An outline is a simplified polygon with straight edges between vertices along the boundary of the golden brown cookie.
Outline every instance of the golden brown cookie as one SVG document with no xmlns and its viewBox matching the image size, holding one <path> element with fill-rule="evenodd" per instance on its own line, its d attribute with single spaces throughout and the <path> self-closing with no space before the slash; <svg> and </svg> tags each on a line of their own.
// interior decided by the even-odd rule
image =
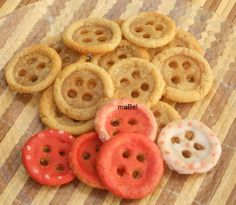
<svg viewBox="0 0 236 205">
<path fill-rule="evenodd" d="M 100 67 L 92 63 L 84 62 L 78 62 L 68 66 L 60 72 L 54 84 L 54 98 L 57 106 L 60 110 L 62 112 L 73 119 L 78 120 L 88 120 L 93 118 L 98 108 L 104 104 L 107 100 L 113 96 L 114 90 L 112 80 L 108 73 Z"/>
<path fill-rule="evenodd" d="M 42 41 L 42 44 L 44 44 L 52 48 L 57 51 L 62 60 L 62 68 L 63 68 L 68 65 L 74 63 L 78 61 L 81 62 L 88 62 L 97 63 L 98 57 L 98 55 L 88 54 L 81 54 L 70 49 L 66 47 L 62 41 L 62 39 L 61 35 L 57 35 L 59 36 L 54 36 L 47 38 Z"/>
<path fill-rule="evenodd" d="M 57 75 L 61 69 L 61 59 L 57 52 L 51 48 L 47 46 L 41 45 L 35 45 L 24 49 L 14 56 L 9 62 L 6 68 L 5 72 L 5 76 L 8 83 L 11 88 L 21 93 L 31 93 L 40 91 L 50 86 L 54 81 Z"/>
<path fill-rule="evenodd" d="M 70 133 L 74 135 L 79 135 L 83 133 L 87 132 L 93 129 L 94 129 L 94 120 L 82 121 L 74 120 L 61 113 L 57 107 L 56 107 L 53 96 L 53 89 L 54 88 L 50 87 L 44 91 L 40 99 L 39 106 L 39 111 L 40 117 L 42 122 L 50 128 L 61 130 L 63 130 Z"/>
<path fill-rule="evenodd" d="M 114 94 L 114 98 L 131 98 L 137 102 L 145 104 L 150 107 L 156 103 L 161 97 L 164 89 L 165 83 L 161 75 L 154 65 L 147 60 L 133 57 L 134 58 L 129 58 L 119 61 L 110 68 L 109 73 L 113 81 L 115 89 Z"/>
<path fill-rule="evenodd" d="M 164 15 L 160 14 L 156 12 L 143 12 L 130 17 L 126 20 L 124 22 L 122 25 L 122 31 L 126 39 L 135 44 L 142 47 L 153 48 L 159 47 L 163 46 L 167 44 L 174 38 L 176 31 L 176 27 L 174 21 L 170 18 Z"/>
<path fill-rule="evenodd" d="M 203 52 L 203 48 L 202 50 L 201 46 L 198 41 L 191 33 L 178 29 L 174 38 L 170 43 L 165 46 L 156 48 L 151 48 L 150 47 L 149 52 L 152 60 L 154 57 L 154 56 L 158 54 L 164 50 L 165 50 L 172 47 L 183 47 L 188 48 L 192 50 L 194 50 L 200 53 L 201 55 Z"/>
<path fill-rule="evenodd" d="M 122 37 L 121 31 L 118 25 L 114 22 L 110 20 L 102 18 L 88 18 L 86 19 L 78 20 L 68 26 L 65 30 L 63 34 L 63 41 L 65 45 L 73 50 L 83 53 L 103 53 L 111 51 L 115 49 L 119 44 L 121 40 L 121 35 Z"/>
<path fill-rule="evenodd" d="M 137 46 L 131 43 L 126 40 L 122 40 L 119 46 L 115 48 L 115 50 L 105 54 L 100 57 L 98 61 L 98 65 L 104 68 L 108 71 L 111 66 L 115 63 L 122 59 L 125 59 L 131 57 L 136 57 L 145 59 L 149 59 L 149 55 L 146 49 L 137 47 Z"/>
<path fill-rule="evenodd" d="M 161 101 L 158 101 L 155 105 L 151 107 L 151 111 L 152 111 L 156 119 L 156 121 L 159 127 L 159 131 L 160 130 L 164 127 L 170 122 L 176 120 L 180 120 L 181 118 L 179 114 L 173 107 L 166 103 Z"/>
<path fill-rule="evenodd" d="M 203 98 L 209 91 L 212 85 L 213 81 L 213 76 L 212 71 L 208 63 L 204 58 L 204 57 L 197 52 L 186 48 L 175 48 L 177 47 L 165 50 L 158 55 L 154 56 L 153 62 L 160 71 L 167 85 L 165 90 L 164 95 L 167 99 L 178 102 L 190 102 L 197 101 Z"/>
</svg>

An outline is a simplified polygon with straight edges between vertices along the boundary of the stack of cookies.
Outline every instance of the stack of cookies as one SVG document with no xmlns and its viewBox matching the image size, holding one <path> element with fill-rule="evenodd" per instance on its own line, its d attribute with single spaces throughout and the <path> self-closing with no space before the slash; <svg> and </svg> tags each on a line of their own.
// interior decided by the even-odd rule
<svg viewBox="0 0 236 205">
<path fill-rule="evenodd" d="M 69 25 L 61 35 L 45 39 L 40 44 L 26 48 L 14 56 L 7 65 L 5 74 L 7 82 L 11 88 L 21 93 L 31 93 L 43 91 L 39 105 L 39 110 L 41 121 L 50 128 L 63 130 L 75 135 L 79 135 L 94 129 L 94 118 L 98 109 L 113 98 L 129 98 L 150 108 L 156 118 L 158 126 L 162 128 L 171 121 L 180 119 L 178 112 L 165 102 L 159 100 L 163 98 L 176 102 L 192 102 L 200 100 L 208 93 L 212 85 L 213 79 L 211 68 L 202 55 L 203 51 L 197 40 L 190 33 L 177 29 L 173 20 L 166 16 L 155 12 L 143 12 L 124 20 L 113 21 L 102 18 L 89 18 L 76 21 Z"/>
</svg>

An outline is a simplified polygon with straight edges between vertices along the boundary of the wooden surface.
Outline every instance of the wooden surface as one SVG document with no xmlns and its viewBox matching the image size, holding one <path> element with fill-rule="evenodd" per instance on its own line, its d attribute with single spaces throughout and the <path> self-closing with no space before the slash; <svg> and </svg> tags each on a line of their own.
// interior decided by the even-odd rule
<svg viewBox="0 0 236 205">
<path fill-rule="evenodd" d="M 147 204 L 170 205 L 174 204 L 179 205 L 224 205 L 236 205 L 236 140 L 235 136 L 236 122 L 236 26 L 223 17 L 202 9 L 183 0 L 90 0 L 47 0 L 17 10 L 4 18 L 0 19 L 0 98 L 0 199 L 0 205 L 36 204 L 40 205 L 49 204 L 53 205 L 80 204 L 94 205 L 107 204 L 135 204 L 143 205 Z M 40 131 L 43 127 L 39 121 L 37 106 L 40 94 L 32 95 L 20 95 L 10 90 L 4 79 L 4 68 L 9 59 L 17 52 L 23 48 L 38 42 L 46 37 L 60 33 L 66 25 L 76 19 L 92 16 L 104 16 L 111 19 L 126 18 L 130 15 L 145 10 L 155 10 L 171 16 L 175 21 L 178 27 L 191 32 L 198 38 L 205 51 L 204 55 L 211 65 L 215 78 L 214 85 L 207 97 L 197 103 L 175 104 L 176 109 L 180 112 L 183 117 L 199 119 L 215 130 L 222 144 L 223 153 L 220 160 L 216 167 L 206 174 L 186 176 L 178 174 L 167 169 L 161 182 L 152 195 L 148 196 L 141 200 L 132 201 L 122 200 L 105 191 L 90 188 L 77 180 L 70 184 L 60 187 L 51 187 L 41 186 L 33 181 L 26 172 L 20 160 L 20 151 L 23 144 L 33 133 Z"/>
<path fill-rule="evenodd" d="M 232 21 L 236 22 L 236 0 L 188 0 L 188 1 L 200 6 L 209 11 L 214 12 L 223 16 Z M 41 1 L 39 0 L 0 0 L 0 18 L 10 13 L 16 9 L 20 8 L 38 1 Z"/>
</svg>

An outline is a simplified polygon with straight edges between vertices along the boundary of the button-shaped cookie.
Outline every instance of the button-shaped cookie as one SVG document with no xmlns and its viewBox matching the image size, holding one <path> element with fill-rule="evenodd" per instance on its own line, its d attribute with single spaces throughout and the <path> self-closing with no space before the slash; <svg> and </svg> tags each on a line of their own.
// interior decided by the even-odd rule
<svg viewBox="0 0 236 205">
<path fill-rule="evenodd" d="M 154 105 L 161 97 L 164 89 L 165 83 L 161 75 L 154 65 L 147 60 L 133 57 L 119 61 L 110 68 L 109 73 L 113 81 L 115 89 L 114 94 L 114 98 L 131 98 L 136 101 L 145 105 L 150 106 Z"/>
<path fill-rule="evenodd" d="M 170 18 L 164 15 L 160 14 L 156 12 L 144 12 L 133 16 L 126 19 L 122 25 L 122 31 L 126 39 L 135 44 L 142 47 L 153 48 L 159 47 L 163 46 L 167 44 L 174 38 L 176 31 L 176 27 L 174 21 Z"/>
<path fill-rule="evenodd" d="M 62 113 L 59 110 L 56 106 L 55 103 L 53 96 L 53 89 L 54 88 L 50 87 L 44 91 L 40 99 L 39 106 L 39 111 L 40 117 L 42 122 L 50 128 L 61 130 L 63 130 L 70 133 L 74 135 L 79 135 L 83 133 L 87 132 L 93 129 L 94 127 L 94 121 L 93 119 L 86 121 L 73 120 Z"/>
<path fill-rule="evenodd" d="M 221 146 L 219 141 L 215 133 L 203 123 L 197 120 L 181 120 L 169 123 L 165 128 L 163 128 L 158 138 L 158 144 L 162 153 L 163 158 L 169 167 L 179 173 L 184 174 L 202 173 L 208 171 L 214 167 L 218 161 L 220 157 L 221 153 Z"/>
<path fill-rule="evenodd" d="M 158 101 L 155 105 L 151 107 L 151 111 L 152 111 L 156 119 L 157 124 L 158 124 L 159 129 L 161 129 L 166 126 L 169 122 L 177 120 L 180 120 L 181 118 L 178 112 L 171 106 L 167 103 L 162 101 Z"/>
<path fill-rule="evenodd" d="M 9 62 L 6 68 L 5 72 L 5 76 L 8 83 L 11 88 L 21 93 L 32 93 L 40 91 L 50 86 L 54 81 L 57 75 L 61 69 L 61 61 L 60 57 L 55 50 L 47 46 L 41 45 L 35 45 L 24 49 L 14 56 Z"/>
<path fill-rule="evenodd" d="M 116 49 L 112 51 L 101 56 L 98 61 L 98 65 L 106 69 L 107 70 L 109 70 L 111 66 L 121 59 L 125 59 L 130 57 L 134 57 L 146 59 L 149 59 L 149 55 L 146 49 L 138 47 L 135 45 L 131 43 L 126 40 L 122 40 L 118 47 L 114 48 Z"/>
<path fill-rule="evenodd" d="M 83 62 L 90 62 L 97 63 L 98 57 L 97 55 L 87 54 L 81 54 L 66 47 L 62 41 L 62 39 L 61 35 L 57 35 L 59 36 L 54 36 L 47 38 L 42 41 L 42 44 L 44 44 L 52 48 L 57 51 L 62 60 L 62 68 L 63 68 L 68 65 L 74 63 L 78 61 Z"/>
<path fill-rule="evenodd" d="M 169 48 L 176 47 L 181 47 L 188 48 L 192 50 L 194 50 L 200 53 L 201 55 L 203 52 L 203 48 L 202 50 L 201 46 L 198 41 L 191 33 L 178 29 L 175 36 L 173 40 L 165 46 L 151 49 L 149 49 L 149 52 L 152 60 L 154 57 L 154 56 Z"/>
<path fill-rule="evenodd" d="M 63 41 L 65 45 L 73 50 L 83 53 L 103 53 L 111 51 L 115 49 L 120 43 L 122 34 L 118 24 L 110 20 L 103 18 L 88 18 L 86 19 L 78 20 L 69 25 L 65 30 L 63 34 Z"/>
<path fill-rule="evenodd" d="M 166 88 L 164 94 L 165 98 L 173 101 L 180 102 L 190 102 L 197 101 L 201 99 L 206 96 L 210 89 L 212 85 L 213 81 L 213 74 L 209 64 L 198 52 L 185 48 L 170 48 L 162 52 L 154 57 L 153 62 L 161 73 L 166 83 Z"/>
<path fill-rule="evenodd" d="M 108 73 L 104 69 L 92 63 L 81 62 L 83 63 L 78 62 L 68 66 L 60 72 L 54 84 L 54 98 L 57 106 L 59 110 L 71 118 L 77 120 L 88 120 L 93 118 L 98 108 L 104 104 L 107 100 L 113 96 L 113 92 L 114 90 L 112 80 Z"/>
</svg>

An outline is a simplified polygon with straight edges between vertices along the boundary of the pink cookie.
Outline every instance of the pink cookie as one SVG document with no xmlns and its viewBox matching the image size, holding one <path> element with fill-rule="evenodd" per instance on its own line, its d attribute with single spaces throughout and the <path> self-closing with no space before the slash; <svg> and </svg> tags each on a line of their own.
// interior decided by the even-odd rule
<svg viewBox="0 0 236 205">
<path fill-rule="evenodd" d="M 203 173 L 208 171 L 214 167 L 218 161 L 220 157 L 221 153 L 221 146 L 219 141 L 215 133 L 203 123 L 197 120 L 181 120 L 179 121 L 174 121 L 170 123 L 164 128 L 162 130 L 157 140 L 164 159 L 170 169 L 172 169 L 181 174 Z"/>
<path fill-rule="evenodd" d="M 129 99 L 115 99 L 103 106 L 97 113 L 95 117 L 95 129 L 98 134 L 100 139 L 104 142 L 108 140 L 112 137 L 119 133 L 127 132 L 134 133 L 139 133 L 150 138 L 153 142 L 155 140 L 157 132 L 158 127 L 154 116 L 152 112 L 145 105 L 137 103 Z"/>
</svg>

